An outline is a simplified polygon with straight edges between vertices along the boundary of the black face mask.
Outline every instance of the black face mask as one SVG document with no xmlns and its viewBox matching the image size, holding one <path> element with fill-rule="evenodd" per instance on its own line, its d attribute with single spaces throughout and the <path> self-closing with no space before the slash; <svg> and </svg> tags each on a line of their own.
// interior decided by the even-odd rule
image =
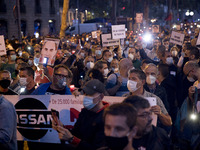
<svg viewBox="0 0 200 150">
<path fill-rule="evenodd" d="M 11 82 L 11 81 L 6 79 L 4 80 L 0 80 L 0 86 L 5 89 L 9 87 Z"/>
<path fill-rule="evenodd" d="M 123 150 L 128 144 L 128 137 L 127 136 L 121 137 L 115 137 L 107 136 L 105 137 L 106 145 L 112 150 Z"/>
</svg>

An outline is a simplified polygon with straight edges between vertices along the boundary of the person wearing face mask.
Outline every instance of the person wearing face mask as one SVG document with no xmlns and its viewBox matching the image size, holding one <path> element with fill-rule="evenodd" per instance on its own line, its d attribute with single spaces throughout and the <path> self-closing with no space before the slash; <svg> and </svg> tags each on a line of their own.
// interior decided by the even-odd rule
<svg viewBox="0 0 200 150">
<path fill-rule="evenodd" d="M 156 65 L 152 63 L 148 63 L 150 64 L 147 64 L 144 70 L 144 72 L 146 76 L 146 83 L 144 85 L 144 89 L 149 92 L 154 94 L 160 98 L 163 102 L 168 112 L 169 110 L 169 103 L 168 103 L 166 90 L 162 87 L 156 82 L 158 73 L 158 69 Z"/>
<path fill-rule="evenodd" d="M 96 61 L 100 60 L 102 57 L 102 51 L 100 46 L 98 46 L 95 50 L 95 57 Z"/>
<path fill-rule="evenodd" d="M 21 87 L 20 91 L 20 95 L 30 95 L 35 89 L 36 83 L 35 85 L 34 78 L 34 74 L 35 74 L 34 70 L 30 67 L 26 67 L 24 68 L 20 68 L 19 73 L 19 83 Z"/>
<path fill-rule="evenodd" d="M 177 68 L 174 64 L 174 61 L 172 55 L 170 51 L 165 51 L 165 47 L 161 45 L 162 46 L 159 46 L 158 50 L 157 54 L 158 52 L 158 56 L 160 60 L 160 63 L 158 64 L 167 64 L 169 67 L 169 74 L 170 74 L 172 78 L 176 78 L 177 76 Z"/>
<path fill-rule="evenodd" d="M 107 62 L 108 67 L 110 67 L 110 64 L 113 59 L 112 52 L 109 50 L 104 50 L 102 54 L 102 60 L 108 61 Z"/>
<path fill-rule="evenodd" d="M 156 127 L 153 125 L 152 124 L 152 108 L 147 100 L 142 97 L 138 96 L 128 96 L 123 102 L 123 103 L 127 103 L 133 105 L 137 112 L 137 117 L 136 124 L 137 132 L 133 139 L 132 145 L 134 149 L 139 150 L 167 150 L 171 148 L 170 145 L 170 140 L 167 134 L 162 128 Z"/>
<path fill-rule="evenodd" d="M 184 65 L 183 70 L 184 74 L 192 78 L 196 81 L 188 90 L 188 95 L 184 100 L 181 106 L 180 112 L 178 114 L 177 118 L 178 118 L 176 124 L 178 121 L 179 126 L 176 126 L 179 132 L 179 136 L 177 137 L 179 140 L 181 144 L 180 143 L 180 149 L 199 149 L 199 114 L 198 107 L 200 88 L 199 90 L 198 84 L 200 80 L 200 68 L 198 63 L 193 61 L 189 61 Z M 195 118 L 190 117 L 193 116 L 190 114 L 192 114 L 197 117 Z M 184 142 L 182 141 L 187 141 L 187 143 L 182 144 Z"/>
<path fill-rule="evenodd" d="M 8 50 L 7 52 L 8 62 L 4 64 L 2 62 L 0 65 L 0 70 L 7 70 L 11 73 L 11 77 L 14 78 L 16 78 L 15 69 L 16 69 L 15 66 L 16 54 L 15 50 Z"/>
<path fill-rule="evenodd" d="M 72 78 L 72 73 L 68 68 L 68 67 L 62 64 L 55 66 L 54 69 L 53 73 L 52 82 L 41 84 L 36 90 L 31 93 L 31 95 L 56 95 L 54 94 L 63 95 L 71 95 L 71 94 L 70 90 L 68 86 L 70 85 Z"/>
<path fill-rule="evenodd" d="M 109 94 L 110 95 L 114 96 L 114 95 L 118 96 L 122 96 L 124 94 L 128 92 L 127 86 L 128 76 L 128 70 L 134 67 L 133 66 L 133 65 L 130 59 L 129 58 L 126 58 L 122 59 L 119 63 L 119 71 L 118 73 L 114 73 L 110 75 L 107 79 L 106 86 L 106 88 Z"/>
<path fill-rule="evenodd" d="M 136 49 L 134 47 L 130 47 L 129 50 L 128 54 L 129 52 L 128 56 L 132 61 L 133 65 L 136 69 L 140 69 L 141 65 L 141 61 L 136 58 L 137 53 L 136 55 Z"/>
<path fill-rule="evenodd" d="M 7 95 L 16 95 L 18 94 L 14 92 L 14 91 L 9 88 L 10 85 L 12 80 L 11 77 L 11 75 L 9 71 L 5 70 L 1 71 L 0 72 L 0 94 Z"/>
<path fill-rule="evenodd" d="M 68 141 L 71 145 L 75 146 L 75 149 L 84 150 L 94 150 L 99 148 L 100 147 L 104 146 L 104 134 L 103 117 L 103 113 L 105 108 L 109 106 L 108 103 L 102 101 L 102 100 L 104 96 L 105 88 L 103 83 L 96 79 L 94 79 L 89 81 L 84 85 L 82 89 L 84 94 L 83 99 L 83 104 L 84 108 L 82 109 L 76 122 L 73 129 L 71 130 L 67 129 L 67 126 L 65 126 L 59 121 L 60 126 L 53 121 L 52 124 L 53 129 L 57 130 L 59 135 L 59 138 L 63 141 Z"/>
<path fill-rule="evenodd" d="M 98 69 L 103 75 L 106 81 L 107 77 L 107 76 L 109 72 L 107 62 L 103 60 L 100 60 L 96 62 L 94 66 L 94 69 Z"/>
<path fill-rule="evenodd" d="M 90 56 L 86 57 L 83 63 L 84 63 L 83 66 L 84 64 L 84 68 L 77 70 L 80 72 L 80 76 L 79 74 L 80 78 L 78 80 L 80 81 L 78 82 L 82 84 L 80 85 L 82 85 L 88 81 L 90 80 L 90 78 L 88 72 L 92 69 L 94 68 L 94 57 L 93 56 Z"/>
<path fill-rule="evenodd" d="M 146 76 L 144 72 L 138 69 L 130 69 L 128 73 L 128 79 L 129 79 L 127 83 L 128 90 L 131 92 L 123 95 L 125 97 L 126 97 L 130 95 L 135 95 L 145 97 L 155 97 L 156 99 L 156 103 L 157 105 L 151 107 L 151 111 L 155 113 L 158 117 L 158 118 L 162 125 L 167 126 L 171 126 L 172 124 L 171 118 L 168 113 L 161 99 L 157 96 L 152 93 L 146 91 L 143 87 L 146 81 Z"/>
<path fill-rule="evenodd" d="M 134 150 L 132 146 L 132 144 L 134 140 L 134 138 L 137 132 L 136 122 L 137 114 L 136 110 L 131 104 L 125 103 L 120 103 L 118 104 L 114 104 L 109 107 L 105 109 L 104 114 L 104 129 L 106 145 L 105 147 L 98 149 L 99 150 Z M 121 129 L 123 130 L 119 130 L 119 128 Z"/>
</svg>

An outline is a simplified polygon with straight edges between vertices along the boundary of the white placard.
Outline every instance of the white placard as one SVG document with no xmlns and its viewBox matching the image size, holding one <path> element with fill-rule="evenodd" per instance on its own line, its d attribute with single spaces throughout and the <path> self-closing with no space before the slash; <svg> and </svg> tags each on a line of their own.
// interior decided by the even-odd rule
<svg viewBox="0 0 200 150">
<path fill-rule="evenodd" d="M 196 45 L 200 45 L 200 31 L 199 34 L 196 44 Z"/>
<path fill-rule="evenodd" d="M 154 97 L 145 97 L 148 101 L 149 102 L 151 107 L 154 106 L 158 105 L 157 104 L 156 98 Z M 153 113 L 152 116 L 153 121 L 152 119 L 152 125 L 157 126 L 157 118 L 158 116 L 157 115 Z"/>
<path fill-rule="evenodd" d="M 48 58 L 48 62 L 47 65 L 54 66 L 54 64 L 58 48 L 60 40 L 58 39 L 46 38 L 44 41 L 44 45 L 43 45 L 40 58 L 39 63 L 43 64 L 43 63 L 45 59 L 43 58 Z"/>
<path fill-rule="evenodd" d="M 182 45 L 184 41 L 185 34 L 180 33 L 178 32 L 172 31 L 171 35 L 170 40 L 171 43 L 176 44 L 182 46 Z"/>
<path fill-rule="evenodd" d="M 102 42 L 102 46 L 105 47 L 111 46 L 115 46 L 120 44 L 120 40 L 118 38 L 117 40 L 111 39 L 111 34 L 102 34 L 101 36 Z"/>
<path fill-rule="evenodd" d="M 5 55 L 6 55 L 6 49 L 5 45 L 4 36 L 2 35 L 0 35 L 0 56 Z"/>
<path fill-rule="evenodd" d="M 113 25 L 111 26 L 112 30 L 112 39 L 121 39 L 126 38 L 125 29 L 125 25 Z"/>
</svg>

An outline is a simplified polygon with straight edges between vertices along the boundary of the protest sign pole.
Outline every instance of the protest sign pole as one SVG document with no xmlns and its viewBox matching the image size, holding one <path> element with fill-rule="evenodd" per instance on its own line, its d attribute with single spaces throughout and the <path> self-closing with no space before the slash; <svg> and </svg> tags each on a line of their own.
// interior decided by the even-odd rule
<svg viewBox="0 0 200 150">
<path fill-rule="evenodd" d="M 20 43 L 22 41 L 21 34 L 21 20 L 20 11 L 20 7 L 19 0 L 16 0 L 17 12 L 17 17 L 18 31 L 18 37 Z"/>
</svg>

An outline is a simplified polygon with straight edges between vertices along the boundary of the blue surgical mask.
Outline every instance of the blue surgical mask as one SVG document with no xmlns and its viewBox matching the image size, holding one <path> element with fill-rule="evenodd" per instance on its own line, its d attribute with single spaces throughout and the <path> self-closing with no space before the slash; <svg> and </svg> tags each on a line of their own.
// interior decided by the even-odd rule
<svg viewBox="0 0 200 150">
<path fill-rule="evenodd" d="M 95 53 L 97 55 L 101 55 L 102 51 L 101 53 L 101 50 L 96 50 Z"/>
<path fill-rule="evenodd" d="M 93 108 L 97 105 L 97 103 L 95 104 L 93 103 L 93 99 L 95 98 L 92 97 L 84 96 L 83 100 L 83 104 L 84 108 L 85 108 L 89 110 Z"/>
</svg>

